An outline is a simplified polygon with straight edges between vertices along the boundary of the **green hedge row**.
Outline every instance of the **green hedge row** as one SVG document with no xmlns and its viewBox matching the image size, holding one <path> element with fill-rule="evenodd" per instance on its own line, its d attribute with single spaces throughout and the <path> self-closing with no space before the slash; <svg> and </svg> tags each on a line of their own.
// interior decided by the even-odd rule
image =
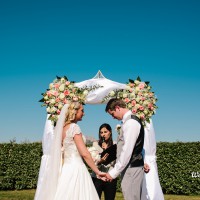
<svg viewBox="0 0 200 200">
<path fill-rule="evenodd" d="M 195 194 L 200 195 L 200 142 L 183 143 L 181 142 L 172 143 L 164 142 L 158 142 L 157 145 L 157 158 L 158 170 L 161 184 L 164 194 L 181 194 L 188 195 Z M 0 144 L 0 190 L 27 189 L 36 188 L 37 181 L 39 168 L 42 154 L 42 147 L 41 143 L 26 143 L 18 144 L 14 142 L 4 143 Z M 120 191 L 120 181 L 118 181 L 118 191 Z"/>
<path fill-rule="evenodd" d="M 178 142 L 174 143 L 160 142 L 157 145 L 157 161 L 159 176 L 162 188 L 165 194 L 182 194 L 186 195 L 193 194 L 200 194 L 200 142 L 192 142 L 188 143 Z"/>
<path fill-rule="evenodd" d="M 8 143 L 0 144 L 0 190 L 21 189 L 28 189 L 35 188 L 37 183 L 38 174 L 42 153 L 42 147 L 41 143 L 26 143 L 18 144 L 14 142 L 10 142 L 12 143 Z"/>
</svg>

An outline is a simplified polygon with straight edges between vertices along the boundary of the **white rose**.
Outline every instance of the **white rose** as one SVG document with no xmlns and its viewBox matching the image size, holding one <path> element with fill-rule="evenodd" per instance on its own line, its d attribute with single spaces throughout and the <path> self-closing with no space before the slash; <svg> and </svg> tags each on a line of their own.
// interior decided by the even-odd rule
<svg viewBox="0 0 200 200">
<path fill-rule="evenodd" d="M 114 93 L 116 92 L 112 91 L 108 94 L 112 97 L 116 94 Z"/>
<path fill-rule="evenodd" d="M 50 89 L 52 89 L 54 85 L 53 83 L 50 83 L 49 86 Z"/>
<path fill-rule="evenodd" d="M 97 155 L 96 154 L 93 150 L 93 152 L 91 152 L 92 159 L 93 158 Z"/>
<path fill-rule="evenodd" d="M 59 88 L 59 89 L 61 92 L 64 91 L 65 87 L 64 83 L 63 85 L 62 83 Z"/>
<path fill-rule="evenodd" d="M 86 90 L 84 90 L 83 95 L 85 95 L 85 97 L 88 93 L 88 91 Z"/>
<path fill-rule="evenodd" d="M 50 111 L 51 113 L 55 113 L 56 109 L 55 107 L 52 107 Z"/>
<path fill-rule="evenodd" d="M 68 88 L 71 89 L 74 87 L 71 85 L 69 85 Z"/>
<path fill-rule="evenodd" d="M 61 110 L 63 106 L 62 103 L 59 103 L 58 105 L 58 109 L 60 109 Z"/>
<path fill-rule="evenodd" d="M 50 102 L 50 104 L 55 104 L 55 99 L 51 99 Z"/>
<path fill-rule="evenodd" d="M 135 107 L 137 109 L 141 106 L 138 104 L 136 104 Z"/>
<path fill-rule="evenodd" d="M 133 82 L 137 85 L 139 85 L 140 81 L 136 80 Z"/>
<path fill-rule="evenodd" d="M 47 95 L 43 97 L 45 98 L 43 99 L 48 100 L 48 96 Z"/>
<path fill-rule="evenodd" d="M 132 107 L 133 106 L 129 103 L 128 105 L 128 109 L 131 109 Z"/>
<path fill-rule="evenodd" d="M 123 94 L 123 98 L 127 98 L 128 95 L 125 93 Z"/>
<path fill-rule="evenodd" d="M 65 78 L 61 78 L 60 82 L 61 80 L 61 83 L 65 83 L 66 82 Z"/>
<path fill-rule="evenodd" d="M 135 99 L 138 103 L 140 100 L 140 98 L 138 97 Z"/>
<path fill-rule="evenodd" d="M 134 98 L 135 97 L 135 93 L 133 91 L 130 95 L 130 97 Z"/>
<path fill-rule="evenodd" d="M 97 150 L 95 148 L 95 147 L 92 146 L 91 149 L 93 151 Z"/>
<path fill-rule="evenodd" d="M 137 92 L 141 91 L 140 90 L 139 87 L 136 87 L 135 90 Z"/>
<path fill-rule="evenodd" d="M 132 88 L 130 86 L 126 86 L 126 90 L 130 90 Z"/>
<path fill-rule="evenodd" d="M 62 92 L 59 96 L 60 99 L 64 99 L 65 97 L 65 96 Z"/>
</svg>

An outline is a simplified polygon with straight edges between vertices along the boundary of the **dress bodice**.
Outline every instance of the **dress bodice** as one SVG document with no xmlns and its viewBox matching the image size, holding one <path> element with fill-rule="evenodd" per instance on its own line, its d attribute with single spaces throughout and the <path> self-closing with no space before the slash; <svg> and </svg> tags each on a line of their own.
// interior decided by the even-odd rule
<svg viewBox="0 0 200 200">
<path fill-rule="evenodd" d="M 62 147 L 64 155 L 64 161 L 67 162 L 65 161 L 71 158 L 77 158 L 81 157 L 78 150 L 76 145 L 74 141 L 74 136 L 77 134 L 81 134 L 81 130 L 79 126 L 77 124 L 73 123 L 71 123 L 69 128 L 66 132 L 66 136 L 63 141 L 63 147 Z M 86 139 L 85 136 L 82 135 L 84 143 L 85 141 L 86 143 Z"/>
</svg>

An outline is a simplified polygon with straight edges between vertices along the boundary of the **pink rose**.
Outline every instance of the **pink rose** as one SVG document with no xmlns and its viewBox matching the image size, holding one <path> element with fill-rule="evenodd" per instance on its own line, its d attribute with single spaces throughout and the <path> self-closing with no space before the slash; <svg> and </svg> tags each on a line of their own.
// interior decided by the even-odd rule
<svg viewBox="0 0 200 200">
<path fill-rule="evenodd" d="M 59 110 L 57 110 L 57 114 L 60 114 L 61 111 Z"/>
<path fill-rule="evenodd" d="M 68 96 L 70 94 L 69 90 L 65 90 L 64 93 L 65 96 Z"/>
<path fill-rule="evenodd" d="M 136 101 L 134 100 L 131 102 L 132 106 L 135 106 L 136 105 Z"/>
<path fill-rule="evenodd" d="M 56 98 L 56 102 L 60 102 L 60 99 L 58 98 Z"/>
<path fill-rule="evenodd" d="M 139 85 L 139 89 L 144 89 L 145 85 L 145 83 L 140 83 Z"/>
<path fill-rule="evenodd" d="M 151 108 L 150 106 L 150 110 L 154 110 L 154 109 L 153 105 Z"/>
<path fill-rule="evenodd" d="M 132 93 L 133 91 L 133 89 L 129 89 L 129 92 Z"/>
<path fill-rule="evenodd" d="M 144 97 L 142 97 L 141 100 L 143 101 L 147 98 Z"/>
<path fill-rule="evenodd" d="M 144 107 L 143 106 L 139 106 L 139 110 L 143 111 L 144 109 Z"/>
<path fill-rule="evenodd" d="M 66 83 L 64 83 L 68 86 L 70 83 L 70 81 L 66 81 Z"/>
<path fill-rule="evenodd" d="M 53 91 L 53 95 L 56 96 L 58 96 L 58 92 L 57 91 Z"/>
<path fill-rule="evenodd" d="M 138 96 L 143 96 L 142 93 L 143 92 L 138 92 Z"/>
<path fill-rule="evenodd" d="M 149 93 L 149 97 L 152 97 L 153 95 L 153 93 Z"/>
<path fill-rule="evenodd" d="M 46 93 L 49 97 L 53 95 L 52 94 L 51 91 L 47 91 Z"/>
<path fill-rule="evenodd" d="M 67 104 L 68 102 L 68 100 L 66 99 L 64 99 L 64 104 Z"/>
<path fill-rule="evenodd" d="M 125 98 L 124 100 L 127 104 L 128 102 L 129 104 L 130 100 L 129 98 Z"/>
<path fill-rule="evenodd" d="M 54 85 L 55 88 L 59 88 L 60 84 L 56 83 Z"/>
<path fill-rule="evenodd" d="M 135 114 L 137 111 L 137 109 L 135 107 L 133 110 L 132 108 L 132 112 Z"/>
<path fill-rule="evenodd" d="M 141 114 L 140 119 L 144 120 L 146 118 L 144 117 L 146 116 L 142 115 Z"/>
<path fill-rule="evenodd" d="M 152 103 L 149 103 L 148 106 L 149 109 L 153 106 Z"/>
</svg>

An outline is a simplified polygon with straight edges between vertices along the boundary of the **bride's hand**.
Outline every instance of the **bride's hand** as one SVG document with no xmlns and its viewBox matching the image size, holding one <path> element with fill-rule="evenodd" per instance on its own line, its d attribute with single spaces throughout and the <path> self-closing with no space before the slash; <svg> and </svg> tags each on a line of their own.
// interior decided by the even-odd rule
<svg viewBox="0 0 200 200">
<path fill-rule="evenodd" d="M 97 178 L 102 180 L 106 182 L 107 181 L 106 174 L 106 173 L 99 171 L 98 175 L 97 173 Z"/>
<path fill-rule="evenodd" d="M 97 177 L 98 178 L 102 178 L 106 176 L 106 173 L 104 172 L 98 171 L 97 175 L 96 173 Z"/>
</svg>

